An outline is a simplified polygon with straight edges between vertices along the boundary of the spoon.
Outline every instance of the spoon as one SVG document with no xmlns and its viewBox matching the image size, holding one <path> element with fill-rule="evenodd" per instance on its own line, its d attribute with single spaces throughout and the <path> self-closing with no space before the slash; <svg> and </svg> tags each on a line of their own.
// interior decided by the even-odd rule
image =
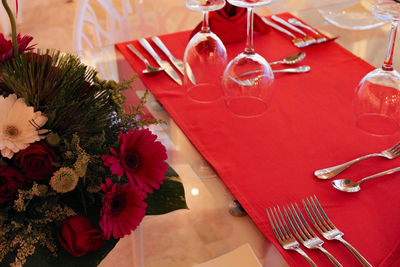
<svg viewBox="0 0 400 267">
<path fill-rule="evenodd" d="M 254 70 L 256 71 L 251 71 L 243 73 L 235 77 L 230 76 L 229 78 L 235 82 L 241 85 L 246 86 L 251 86 L 255 84 L 260 79 L 265 76 L 265 74 L 259 75 L 251 78 L 245 79 L 239 79 L 245 76 L 248 76 L 257 73 L 262 72 L 262 70 Z M 276 70 L 272 70 L 273 73 L 281 72 L 292 73 L 304 73 L 310 71 L 311 67 L 310 66 L 304 65 L 305 66 L 300 66 L 295 68 L 291 68 Z"/>
<path fill-rule="evenodd" d="M 352 193 L 357 192 L 361 190 L 360 185 L 361 184 L 366 181 L 371 179 L 390 174 L 400 171 L 400 167 L 398 167 L 392 169 L 375 174 L 364 178 L 357 182 L 355 182 L 349 179 L 339 179 L 332 181 L 332 186 L 337 189 L 344 192 L 350 192 Z"/>
<path fill-rule="evenodd" d="M 274 73 L 282 72 L 291 73 L 303 73 L 307 72 L 311 70 L 311 67 L 307 65 L 303 65 L 305 66 L 301 66 L 294 68 L 290 68 L 277 70 L 273 70 Z"/>
<path fill-rule="evenodd" d="M 158 72 L 164 70 L 164 68 L 160 67 L 155 67 L 151 66 L 146 58 L 142 55 L 140 53 L 132 44 L 128 44 L 127 46 L 129 50 L 135 54 L 138 57 L 145 63 L 146 67 L 142 72 L 145 74 L 149 74 Z"/>
<path fill-rule="evenodd" d="M 282 64 L 295 64 L 299 62 L 305 58 L 306 54 L 304 52 L 301 52 L 291 55 L 288 56 L 282 60 L 278 61 L 276 61 L 269 63 L 269 65 Z"/>
</svg>

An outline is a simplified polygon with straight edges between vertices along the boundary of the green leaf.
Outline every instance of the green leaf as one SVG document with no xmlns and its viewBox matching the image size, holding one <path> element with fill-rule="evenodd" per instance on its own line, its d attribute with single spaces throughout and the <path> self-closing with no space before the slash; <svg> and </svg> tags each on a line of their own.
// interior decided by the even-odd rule
<svg viewBox="0 0 400 267">
<path fill-rule="evenodd" d="M 181 180 L 177 173 L 170 167 L 169 167 L 166 174 L 166 178 L 161 186 L 159 190 L 155 191 L 151 194 L 148 194 L 147 199 L 144 201 L 149 205 L 146 209 L 146 215 L 159 215 L 171 212 L 175 210 L 182 209 L 188 209 L 186 204 L 184 188 L 182 184 Z"/>
</svg>

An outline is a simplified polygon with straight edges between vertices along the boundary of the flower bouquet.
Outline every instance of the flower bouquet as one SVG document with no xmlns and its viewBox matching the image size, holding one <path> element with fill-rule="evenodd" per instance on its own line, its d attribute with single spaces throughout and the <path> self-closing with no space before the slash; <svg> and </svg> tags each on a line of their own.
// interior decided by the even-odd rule
<svg viewBox="0 0 400 267">
<path fill-rule="evenodd" d="M 10 18 L 12 31 L 12 40 L 7 40 L 0 33 L 0 250 L 0 266 L 97 266 L 100 262 L 122 237 L 131 233 L 141 222 L 144 216 L 161 214 L 186 207 L 183 187 L 177 174 L 168 167 L 166 149 L 145 126 L 159 121 L 142 118 L 142 109 L 145 99 L 136 107 L 129 107 L 129 112 L 125 113 L 125 98 L 121 92 L 129 87 L 130 81 L 119 83 L 99 79 L 95 70 L 83 64 L 74 56 L 56 51 L 33 51 L 32 37 L 16 35 L 15 20 L 6 0 L 1 1 Z"/>
</svg>

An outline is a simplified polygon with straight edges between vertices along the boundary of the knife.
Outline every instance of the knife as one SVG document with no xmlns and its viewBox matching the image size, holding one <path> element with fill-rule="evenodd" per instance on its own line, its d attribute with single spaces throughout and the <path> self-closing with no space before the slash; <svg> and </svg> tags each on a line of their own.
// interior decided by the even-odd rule
<svg viewBox="0 0 400 267">
<path fill-rule="evenodd" d="M 184 62 L 181 60 L 175 58 L 159 37 L 155 36 L 151 38 L 153 39 L 152 40 L 165 54 L 177 69 L 184 75 Z M 196 84 L 194 76 L 192 71 L 191 70 L 189 65 L 187 63 L 187 71 L 188 77 L 193 84 Z"/>
<path fill-rule="evenodd" d="M 169 62 L 165 61 L 162 60 L 154 50 L 151 46 L 146 39 L 142 38 L 138 40 L 140 41 L 139 42 L 156 61 L 160 66 L 164 68 L 164 70 L 174 81 L 180 85 L 182 85 L 182 81 L 179 76 L 172 67 Z"/>
</svg>

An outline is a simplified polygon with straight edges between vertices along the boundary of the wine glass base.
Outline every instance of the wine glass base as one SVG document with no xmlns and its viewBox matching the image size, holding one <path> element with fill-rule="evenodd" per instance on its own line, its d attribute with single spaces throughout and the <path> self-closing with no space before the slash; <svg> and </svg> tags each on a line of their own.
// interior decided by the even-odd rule
<svg viewBox="0 0 400 267">
<path fill-rule="evenodd" d="M 204 83 L 202 84 L 198 84 L 189 88 L 188 87 L 187 94 L 188 98 L 194 101 L 202 103 L 209 103 L 214 102 L 220 99 L 222 95 L 222 91 L 221 87 L 213 84 L 208 84 Z"/>
<path fill-rule="evenodd" d="M 398 132 L 400 128 L 399 122 L 392 118 L 382 114 L 377 114 L 371 113 L 369 114 L 363 114 L 356 117 L 356 126 L 363 131 L 369 134 L 377 136 L 387 136 L 392 135 Z"/>
<path fill-rule="evenodd" d="M 252 118 L 261 116 L 266 113 L 268 106 L 266 102 L 264 100 L 257 97 L 250 96 L 246 97 L 247 96 L 242 96 L 240 97 L 229 97 L 229 99 L 226 99 L 226 105 L 229 111 L 235 115 L 239 117 L 246 118 Z"/>
</svg>

